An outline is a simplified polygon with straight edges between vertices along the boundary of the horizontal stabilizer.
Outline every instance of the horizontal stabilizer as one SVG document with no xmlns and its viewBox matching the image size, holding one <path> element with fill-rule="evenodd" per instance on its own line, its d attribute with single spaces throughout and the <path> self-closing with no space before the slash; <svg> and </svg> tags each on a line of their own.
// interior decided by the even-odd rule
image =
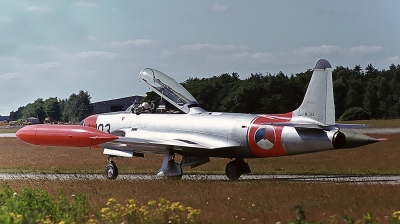
<svg viewBox="0 0 400 224">
<path fill-rule="evenodd" d="M 284 122 L 280 122 L 278 123 L 264 123 L 261 125 L 266 125 L 281 126 L 285 126 L 298 128 L 302 128 L 319 129 L 327 129 L 325 128 L 330 126 L 328 125 L 326 125 L 322 124 L 322 125 L 307 123 L 300 123 Z"/>
<path fill-rule="evenodd" d="M 338 128 L 343 129 L 359 129 L 371 127 L 369 125 L 365 124 L 343 124 L 337 123 L 334 125 Z"/>
<path fill-rule="evenodd" d="M 335 128 L 344 129 L 361 129 L 370 127 L 369 125 L 363 124 L 343 124 L 337 123 L 334 125 L 329 125 L 325 124 L 315 121 L 308 122 L 303 120 L 304 121 L 296 121 L 295 119 L 289 122 L 274 122 L 262 123 L 262 125 L 284 126 L 299 128 L 322 129 L 327 130 L 331 130 Z"/>
<path fill-rule="evenodd" d="M 293 117 L 291 121 L 287 122 L 273 122 L 263 123 L 263 125 L 283 126 L 287 126 L 291 127 L 300 128 L 321 129 L 330 129 L 331 126 L 317 121 L 310 118 L 304 117 Z"/>
</svg>

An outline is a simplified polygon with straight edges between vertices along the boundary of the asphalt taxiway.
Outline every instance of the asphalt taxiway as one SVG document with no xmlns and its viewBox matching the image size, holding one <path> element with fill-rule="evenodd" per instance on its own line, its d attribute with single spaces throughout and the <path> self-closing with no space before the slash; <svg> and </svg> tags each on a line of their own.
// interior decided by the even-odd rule
<svg viewBox="0 0 400 224">
<path fill-rule="evenodd" d="M 396 185 L 400 184 L 400 176 L 395 175 L 387 176 L 355 176 L 333 175 L 242 175 L 239 181 L 263 180 L 272 181 L 304 182 L 321 183 L 342 183 L 365 184 L 391 184 Z M 31 179 L 38 180 L 61 181 L 66 181 L 73 180 L 71 181 L 88 180 L 96 180 L 113 181 L 111 180 L 107 180 L 102 174 L 28 174 L 24 174 L 0 173 L 0 180 L 24 180 Z M 117 179 L 120 180 L 134 181 L 157 180 L 163 179 L 166 177 L 160 177 L 154 174 L 120 174 Z M 183 175 L 181 180 L 198 181 L 228 181 L 228 178 L 224 175 Z"/>
</svg>

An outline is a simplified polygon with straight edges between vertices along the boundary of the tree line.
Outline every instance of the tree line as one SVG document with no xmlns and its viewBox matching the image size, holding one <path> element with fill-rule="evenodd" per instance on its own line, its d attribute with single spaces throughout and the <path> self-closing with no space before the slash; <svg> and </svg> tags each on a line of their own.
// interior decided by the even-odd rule
<svg viewBox="0 0 400 224">
<path fill-rule="evenodd" d="M 190 78 L 183 82 L 182 84 L 196 99 L 201 107 L 209 111 L 217 111 L 262 114 L 275 114 L 289 112 L 298 108 L 302 101 L 309 83 L 313 70 L 308 71 L 291 75 L 286 75 L 281 72 L 273 75 L 269 73 L 265 74 L 258 73 L 252 74 L 247 78 L 241 80 L 238 73 L 225 73 L 218 76 L 214 76 L 207 78 Z M 351 69 L 347 67 L 338 66 L 332 71 L 335 103 L 335 114 L 337 119 L 345 120 L 364 119 L 379 119 L 400 118 L 400 65 L 390 65 L 389 69 L 378 70 L 372 64 L 368 64 L 364 70 L 359 64 Z M 152 100 L 157 101 L 160 99 L 154 92 L 148 92 L 144 100 L 148 102 Z"/>
<path fill-rule="evenodd" d="M 189 78 L 181 84 L 196 98 L 201 107 L 208 111 L 215 111 L 262 114 L 276 114 L 292 111 L 299 107 L 302 101 L 313 71 L 311 69 L 304 72 L 290 75 L 286 75 L 281 72 L 274 74 L 255 73 L 244 79 L 240 79 L 239 73 L 227 73 L 207 78 Z M 400 118 L 400 65 L 390 65 L 388 69 L 377 70 L 372 64 L 368 64 L 364 69 L 358 64 L 353 68 L 338 66 L 332 71 L 336 118 L 343 120 L 364 119 L 381 119 Z M 54 120 L 65 122 L 78 122 L 87 116 L 87 107 L 90 103 L 91 98 L 88 92 L 82 90 L 77 94 L 73 94 L 67 99 L 59 99 L 53 96 L 45 100 L 40 98 L 33 102 L 21 107 L 16 111 L 10 112 L 10 120 L 25 119 L 29 117 L 37 117 L 42 123 L 46 117 L 50 117 Z M 143 101 L 149 102 L 153 101 L 158 102 L 161 98 L 153 92 L 147 92 Z"/>
<path fill-rule="evenodd" d="M 25 106 L 19 107 L 17 111 L 10 112 L 9 119 L 12 120 L 24 120 L 30 117 L 34 117 L 38 118 L 40 122 L 44 122 L 45 118 L 50 117 L 54 121 L 71 122 L 75 123 L 80 121 L 86 117 L 87 111 L 87 105 L 89 105 L 91 97 L 87 91 L 80 90 L 78 94 L 72 93 L 68 99 L 59 99 L 56 97 L 51 97 L 45 100 L 39 98 L 32 103 L 30 103 Z"/>
</svg>

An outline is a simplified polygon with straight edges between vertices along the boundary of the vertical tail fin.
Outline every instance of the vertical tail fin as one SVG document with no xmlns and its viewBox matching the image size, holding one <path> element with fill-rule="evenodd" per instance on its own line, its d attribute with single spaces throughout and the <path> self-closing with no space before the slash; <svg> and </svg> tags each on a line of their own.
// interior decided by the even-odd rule
<svg viewBox="0 0 400 224">
<path fill-rule="evenodd" d="M 299 108 L 292 112 L 292 117 L 305 117 L 313 119 L 325 124 L 331 125 L 335 125 L 335 111 L 333 91 L 332 72 L 332 68 L 329 62 L 324 59 L 320 59 L 317 63 L 311 78 L 309 85 L 302 103 Z"/>
</svg>

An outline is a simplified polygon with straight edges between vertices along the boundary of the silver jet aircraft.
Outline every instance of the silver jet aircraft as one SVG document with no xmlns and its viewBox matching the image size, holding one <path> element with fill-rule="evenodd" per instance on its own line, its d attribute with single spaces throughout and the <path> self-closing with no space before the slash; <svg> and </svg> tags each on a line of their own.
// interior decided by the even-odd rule
<svg viewBox="0 0 400 224">
<path fill-rule="evenodd" d="M 367 127 L 363 125 L 348 125 L 335 123 L 335 112 L 332 79 L 332 68 L 328 60 L 320 59 L 316 65 L 303 101 L 299 108 L 291 112 L 280 114 L 267 114 L 263 115 L 219 112 L 209 112 L 201 108 L 191 94 L 173 79 L 159 71 L 147 68 L 140 72 L 139 79 L 148 85 L 152 90 L 185 114 L 164 114 L 134 113 L 132 107 L 125 111 L 94 115 L 88 117 L 81 122 L 81 126 L 55 127 L 57 125 L 32 125 L 21 129 L 17 133 L 17 137 L 26 142 L 37 145 L 74 146 L 84 147 L 89 146 L 102 148 L 104 154 L 108 155 L 108 164 L 105 170 L 105 176 L 109 179 L 115 179 L 118 175 L 118 169 L 112 158 L 117 157 L 123 157 L 144 156 L 144 153 L 156 153 L 165 155 L 160 169 L 157 175 L 169 177 L 182 177 L 182 167 L 188 166 L 194 168 L 210 161 L 210 157 L 219 157 L 232 159 L 225 167 L 225 173 L 230 180 L 237 180 L 240 176 L 251 172 L 248 164 L 243 159 L 285 156 L 337 149 L 353 148 L 381 141 L 380 140 L 345 129 Z M 175 154 L 181 155 L 182 159 L 180 163 L 175 162 Z M 54 132 L 60 133 L 55 137 Z"/>
</svg>

